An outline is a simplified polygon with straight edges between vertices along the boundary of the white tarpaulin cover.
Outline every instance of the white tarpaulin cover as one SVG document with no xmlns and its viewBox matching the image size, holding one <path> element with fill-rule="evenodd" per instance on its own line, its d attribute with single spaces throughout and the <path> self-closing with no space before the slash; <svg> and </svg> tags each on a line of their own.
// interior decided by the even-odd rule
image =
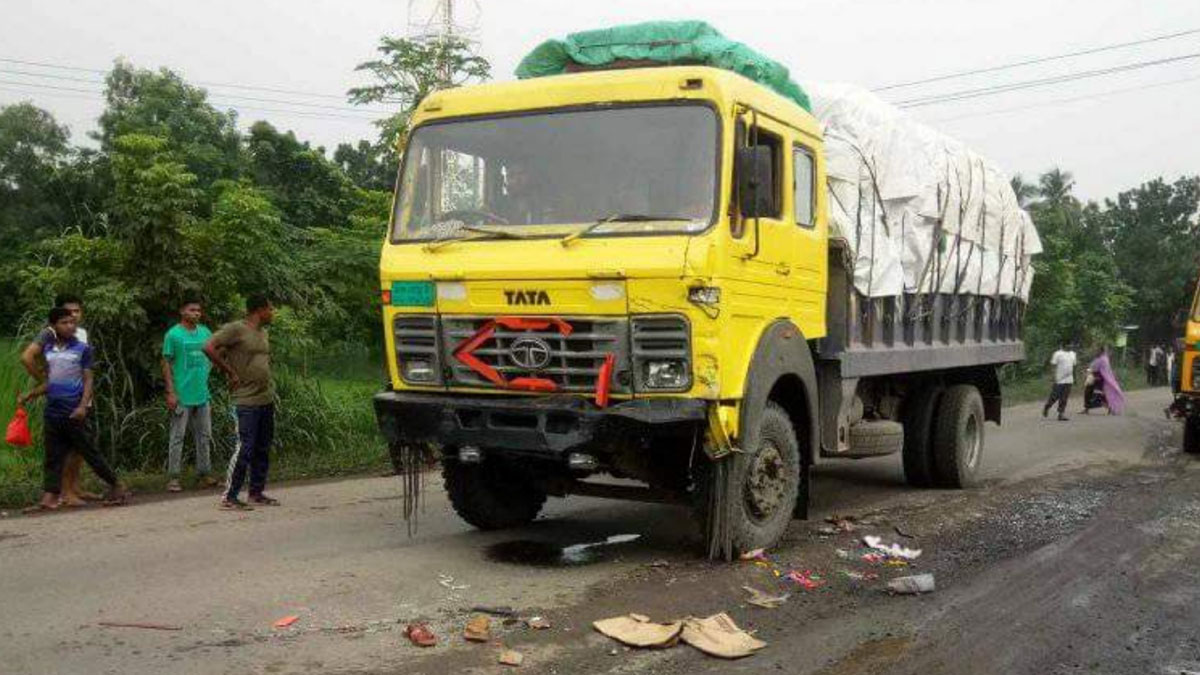
<svg viewBox="0 0 1200 675">
<path fill-rule="evenodd" d="M 906 292 L 938 292 L 1027 298 L 1032 278 L 1031 257 L 1041 251 L 1041 243 L 1030 217 L 1018 204 L 1006 174 L 961 143 L 930 128 L 862 88 L 844 84 L 805 81 L 800 83 L 811 99 L 813 113 L 824 127 L 832 236 L 846 241 L 853 258 L 855 287 L 870 297 L 891 296 Z"/>
</svg>

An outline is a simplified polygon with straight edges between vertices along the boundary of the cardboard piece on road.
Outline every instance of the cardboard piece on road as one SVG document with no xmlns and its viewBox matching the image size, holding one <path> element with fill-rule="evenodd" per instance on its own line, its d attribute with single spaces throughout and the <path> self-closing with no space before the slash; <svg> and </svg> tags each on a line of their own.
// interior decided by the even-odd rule
<svg viewBox="0 0 1200 675">
<path fill-rule="evenodd" d="M 934 576 L 931 574 L 922 574 L 918 575 L 900 577 L 890 580 L 887 585 L 888 589 L 894 593 L 903 594 L 917 594 L 934 592 L 936 588 Z"/>
<path fill-rule="evenodd" d="M 273 627 L 278 629 L 290 627 L 298 621 L 300 617 L 295 615 L 290 615 L 281 618 L 274 622 Z"/>
<path fill-rule="evenodd" d="M 784 594 L 776 596 L 772 596 L 756 588 L 749 586 L 741 587 L 751 596 L 745 601 L 749 604 L 766 609 L 773 609 L 778 607 L 788 600 L 790 594 Z"/>
<path fill-rule="evenodd" d="M 665 648 L 675 645 L 684 626 L 682 620 L 664 624 L 652 622 L 643 615 L 632 614 L 594 621 L 592 626 L 599 632 L 628 646 L 643 648 Z"/>
<path fill-rule="evenodd" d="M 682 640 L 705 653 L 719 658 L 736 659 L 750 655 L 767 644 L 739 628 L 726 613 L 720 613 L 704 619 L 690 618 L 685 621 L 681 636 Z"/>
<path fill-rule="evenodd" d="M 518 666 L 522 665 L 524 658 L 522 654 L 513 650 L 505 649 L 500 652 L 498 659 L 498 663 L 510 666 Z"/>
<path fill-rule="evenodd" d="M 548 619 L 540 616 L 530 617 L 526 622 L 528 627 L 537 630 L 549 629 L 552 626 Z"/>
<path fill-rule="evenodd" d="M 490 626 L 490 618 L 484 615 L 474 615 L 467 623 L 464 630 L 463 636 L 466 640 L 476 642 L 487 642 L 491 639 Z"/>
</svg>

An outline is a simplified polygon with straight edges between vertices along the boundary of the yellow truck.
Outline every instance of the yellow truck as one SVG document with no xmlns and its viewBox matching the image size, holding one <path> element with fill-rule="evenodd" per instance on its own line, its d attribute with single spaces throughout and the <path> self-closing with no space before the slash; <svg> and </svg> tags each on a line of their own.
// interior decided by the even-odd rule
<svg viewBox="0 0 1200 675">
<path fill-rule="evenodd" d="M 1184 421 L 1183 446 L 1184 453 L 1200 454 L 1200 286 L 1198 286 L 1191 309 L 1187 316 L 1184 339 L 1177 341 L 1175 363 L 1170 374 L 1171 385 L 1174 392 L 1174 401 L 1169 410 L 1176 417 Z"/>
<path fill-rule="evenodd" d="M 691 505 L 713 554 L 727 556 L 776 542 L 793 516 L 806 516 L 811 467 L 826 458 L 859 458 L 902 452 L 906 478 L 914 485 L 962 488 L 979 477 L 986 421 L 1001 421 L 1000 365 L 1023 358 L 1021 296 L 962 289 L 969 244 L 936 228 L 927 251 L 933 280 L 885 297 L 859 290 L 869 273 L 845 236 L 831 236 L 831 199 L 823 127 L 809 111 L 772 89 L 726 69 L 699 65 L 635 65 L 437 91 L 419 105 L 404 151 L 390 230 L 380 262 L 390 386 L 373 399 L 378 420 L 399 466 L 404 447 L 438 446 L 449 500 L 463 520 L 484 530 L 517 526 L 535 519 L 548 496 L 584 495 Z"/>
</svg>

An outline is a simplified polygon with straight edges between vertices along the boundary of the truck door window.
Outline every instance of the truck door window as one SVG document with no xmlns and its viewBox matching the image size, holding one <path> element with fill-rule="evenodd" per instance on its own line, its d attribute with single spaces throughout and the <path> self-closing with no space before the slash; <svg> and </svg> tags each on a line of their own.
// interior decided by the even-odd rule
<svg viewBox="0 0 1200 675">
<path fill-rule="evenodd" d="M 813 219 L 815 183 L 814 158 L 811 152 L 806 148 L 796 145 L 793 150 L 793 177 L 794 211 L 796 224 L 805 227 L 812 227 L 814 223 Z"/>
</svg>

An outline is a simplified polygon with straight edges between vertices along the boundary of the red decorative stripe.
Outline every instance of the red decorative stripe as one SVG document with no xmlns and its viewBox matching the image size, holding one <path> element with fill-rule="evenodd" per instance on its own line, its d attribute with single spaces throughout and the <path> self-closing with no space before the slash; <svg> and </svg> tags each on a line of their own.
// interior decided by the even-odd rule
<svg viewBox="0 0 1200 675">
<path fill-rule="evenodd" d="M 603 408 L 607 407 L 609 400 L 612 373 L 615 363 L 615 355 L 610 353 L 606 356 L 603 364 L 598 372 L 595 393 L 595 402 L 598 407 Z"/>
</svg>

